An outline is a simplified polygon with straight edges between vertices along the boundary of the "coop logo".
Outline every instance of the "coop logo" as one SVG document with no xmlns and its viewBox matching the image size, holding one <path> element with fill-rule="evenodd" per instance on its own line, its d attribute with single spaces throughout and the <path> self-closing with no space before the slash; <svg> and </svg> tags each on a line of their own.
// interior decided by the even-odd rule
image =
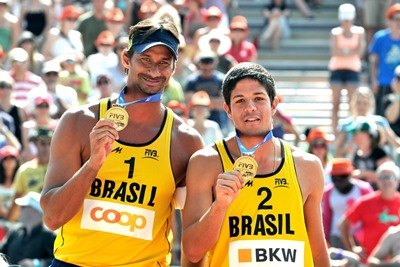
<svg viewBox="0 0 400 267">
<path fill-rule="evenodd" d="M 145 150 L 143 158 L 149 158 L 155 160 L 159 161 L 158 160 L 158 152 L 157 150 L 145 149 Z"/>
<path fill-rule="evenodd" d="M 289 183 L 288 183 L 286 178 L 275 178 L 274 183 L 274 188 L 282 187 L 289 188 Z"/>
<path fill-rule="evenodd" d="M 245 240 L 243 241 L 237 241 L 230 243 L 229 252 L 229 258 L 230 266 L 251 267 L 255 266 L 272 267 L 304 267 L 304 242 L 299 241 L 277 240 Z"/>
<path fill-rule="evenodd" d="M 136 207 L 104 201 L 85 199 L 81 223 L 82 228 L 118 234 L 148 240 L 152 240 L 152 232 L 154 221 L 154 211 Z"/>
</svg>

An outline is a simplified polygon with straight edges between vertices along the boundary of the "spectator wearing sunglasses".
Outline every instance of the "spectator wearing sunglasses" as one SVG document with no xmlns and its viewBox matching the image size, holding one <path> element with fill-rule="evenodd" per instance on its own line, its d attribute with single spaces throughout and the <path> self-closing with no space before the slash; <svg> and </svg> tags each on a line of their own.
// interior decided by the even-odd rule
<svg viewBox="0 0 400 267">
<path fill-rule="evenodd" d="M 220 90 L 224 77 L 223 73 L 216 70 L 217 62 L 217 55 L 211 51 L 200 51 L 196 56 L 195 60 L 197 71 L 193 73 L 188 77 L 185 89 L 185 95 L 186 103 L 190 103 L 193 94 L 199 91 L 206 91 L 210 98 L 210 115 L 208 119 L 215 121 L 219 124 L 224 134 L 228 133 L 230 129 L 230 123 L 222 105 L 223 99 Z"/>
<path fill-rule="evenodd" d="M 307 152 L 311 153 L 317 156 L 320 160 L 325 173 L 325 185 L 331 182 L 330 174 L 327 170 L 328 163 L 332 156 L 330 150 L 329 144 L 331 139 L 325 131 L 318 127 L 309 129 L 306 133 L 306 141 L 308 145 Z"/>
<path fill-rule="evenodd" d="M 37 97 L 49 94 L 51 98 L 53 104 L 51 110 L 51 117 L 54 119 L 59 119 L 64 112 L 68 109 L 75 106 L 79 105 L 77 92 L 71 87 L 62 85 L 59 81 L 59 74 L 61 70 L 61 67 L 59 62 L 55 60 L 51 60 L 44 63 L 42 70 L 42 78 L 45 84 L 45 86 L 36 87 L 29 92 L 28 95 L 29 102 L 32 106 L 32 111 L 34 108 L 34 101 Z"/>
<path fill-rule="evenodd" d="M 15 192 L 10 210 L 8 216 L 8 220 L 15 221 L 19 219 L 19 209 L 17 205 L 15 205 L 15 199 L 25 196 L 28 192 L 33 191 L 39 193 L 42 191 L 43 183 L 49 160 L 50 150 L 50 145 L 53 134 L 53 130 L 45 127 L 35 127 L 35 129 L 31 131 L 29 139 L 35 146 L 37 150 L 37 153 L 33 159 L 23 163 L 18 170 L 13 185 Z"/>
<path fill-rule="evenodd" d="M 389 227 L 400 224 L 400 216 L 399 212 L 400 202 L 400 194 L 397 190 L 400 182 L 400 171 L 398 166 L 392 161 L 388 161 L 379 166 L 376 171 L 377 175 L 377 182 L 378 190 L 359 198 L 350 208 L 346 210 L 344 216 L 341 218 L 339 226 L 342 236 L 342 241 L 346 249 L 359 255 L 362 263 L 365 263 L 368 257 L 377 244 L 382 236 Z M 357 244 L 351 230 L 353 226 L 359 224 L 364 234 Z"/>
<path fill-rule="evenodd" d="M 53 119 L 51 116 L 51 109 L 54 109 L 53 101 L 49 93 L 44 93 L 43 95 L 37 96 L 34 100 L 34 109 L 32 113 L 33 117 L 22 124 L 23 142 L 23 146 L 22 157 L 23 161 L 28 161 L 33 159 L 37 156 L 38 152 L 37 145 L 31 137 L 37 131 L 37 127 L 43 127 L 54 130 L 57 124 L 58 120 Z"/>
<path fill-rule="evenodd" d="M 365 195 L 374 191 L 370 184 L 364 181 L 352 178 L 352 173 L 354 168 L 350 159 L 344 158 L 334 158 L 328 162 L 328 172 L 331 177 L 332 182 L 325 186 L 322 204 L 324 229 L 326 241 L 332 247 L 343 249 L 345 248 L 342 242 L 341 234 L 339 228 L 339 221 L 347 209 L 349 209 L 353 203 L 363 195 Z M 353 235 L 357 229 L 353 229 Z"/>
<path fill-rule="evenodd" d="M 113 91 L 113 86 L 112 81 L 110 76 L 106 74 L 101 74 L 97 76 L 96 81 L 96 87 L 91 91 L 91 95 L 88 98 L 88 103 L 92 103 L 106 97 L 117 98 L 119 94 Z"/>
</svg>

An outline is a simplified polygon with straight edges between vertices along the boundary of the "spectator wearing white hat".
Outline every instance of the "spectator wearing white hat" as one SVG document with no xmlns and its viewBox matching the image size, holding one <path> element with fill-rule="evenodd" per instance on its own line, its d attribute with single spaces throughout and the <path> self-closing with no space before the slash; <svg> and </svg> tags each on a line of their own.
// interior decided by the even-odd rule
<svg viewBox="0 0 400 267">
<path fill-rule="evenodd" d="M 9 75 L 14 79 L 15 83 L 13 89 L 13 98 L 15 104 L 21 107 L 25 107 L 27 104 L 27 94 L 31 89 L 43 84 L 42 78 L 29 70 L 29 55 L 27 51 L 20 47 L 16 47 L 11 50 L 8 54 L 8 59 L 11 65 L 9 72 Z"/>
<path fill-rule="evenodd" d="M 32 266 L 36 267 L 45 266 L 49 266 L 53 257 L 53 245 L 55 238 L 55 233 L 44 227 L 43 222 L 43 216 L 40 204 L 40 193 L 34 192 L 29 192 L 23 197 L 15 199 L 15 204 L 21 208 L 20 218 L 19 219 L 20 225 L 14 229 L 11 230 L 4 243 L 1 248 L 1 252 L 5 254 L 10 264 L 18 264 L 21 266 Z"/>
<path fill-rule="evenodd" d="M 364 180 L 368 182 L 376 189 L 378 179 L 376 170 L 379 166 L 388 161 L 391 161 L 391 157 L 387 153 L 380 144 L 380 138 L 382 138 L 382 130 L 378 127 L 376 123 L 369 118 L 360 116 L 356 118 L 352 124 L 348 125 L 346 131 L 350 132 L 353 135 L 352 140 L 356 147 L 354 153 L 353 151 L 352 159 L 355 169 L 352 176 L 355 178 Z"/>
<path fill-rule="evenodd" d="M 205 35 L 211 31 L 211 30 L 216 29 L 220 30 L 223 34 L 228 34 L 229 30 L 227 26 L 222 24 L 222 20 L 224 16 L 224 15 L 219 7 L 215 6 L 211 6 L 206 9 L 204 16 L 204 20 L 206 24 L 207 25 L 196 30 L 193 36 L 194 54 L 195 56 L 199 51 L 200 50 L 204 50 L 202 49 L 204 48 L 199 46 L 199 39 L 204 35 Z"/>
<path fill-rule="evenodd" d="M 51 60 L 44 63 L 42 70 L 42 78 L 44 82 L 44 85 L 32 89 L 28 94 L 28 100 L 30 109 L 34 111 L 35 97 L 41 96 L 49 94 L 51 96 L 52 104 L 50 107 L 50 114 L 53 119 L 59 119 L 64 112 L 68 109 L 75 106 L 79 105 L 77 92 L 71 87 L 63 85 L 59 82 L 59 73 L 61 70 L 60 63 L 56 60 Z"/>
<path fill-rule="evenodd" d="M 20 47 L 27 51 L 29 56 L 29 70 L 36 74 L 36 75 L 40 75 L 42 66 L 45 60 L 43 55 L 39 50 L 38 44 L 37 41 L 32 33 L 28 31 L 23 31 L 20 35 L 18 40 L 17 43 L 17 47 Z"/>
<path fill-rule="evenodd" d="M 222 31 L 218 29 L 211 29 L 210 32 L 204 35 L 199 38 L 198 45 L 204 50 L 210 50 L 216 54 L 218 63 L 217 64 L 216 69 L 221 72 L 225 74 L 229 71 L 229 69 L 233 67 L 238 62 L 232 56 L 227 53 L 231 47 L 232 43 L 230 37 Z"/>
<path fill-rule="evenodd" d="M 347 250 L 357 253 L 361 259 L 361 263 L 365 263 L 382 236 L 389 227 L 398 225 L 400 221 L 399 206 L 400 208 L 400 194 L 397 190 L 400 179 L 400 171 L 398 166 L 394 162 L 390 161 L 384 163 L 376 169 L 378 190 L 369 194 L 362 196 L 347 210 L 341 219 L 339 226 L 342 236 L 344 245 Z M 365 233 L 356 244 L 350 228 L 358 224 L 361 226 L 361 230 Z"/>
</svg>

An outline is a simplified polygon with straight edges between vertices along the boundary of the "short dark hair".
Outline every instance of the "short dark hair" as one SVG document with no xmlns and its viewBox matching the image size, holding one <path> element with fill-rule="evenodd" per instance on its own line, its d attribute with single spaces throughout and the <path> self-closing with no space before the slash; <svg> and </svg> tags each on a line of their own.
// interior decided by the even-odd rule
<svg viewBox="0 0 400 267">
<path fill-rule="evenodd" d="M 222 92 L 224 99 L 225 103 L 230 107 L 230 98 L 232 91 L 235 87 L 238 82 L 243 79 L 251 79 L 259 82 L 266 90 L 272 105 L 272 103 L 276 96 L 275 82 L 270 73 L 262 66 L 256 63 L 248 62 L 243 62 L 236 65 L 229 70 L 225 77 L 223 81 L 222 88 Z"/>
</svg>

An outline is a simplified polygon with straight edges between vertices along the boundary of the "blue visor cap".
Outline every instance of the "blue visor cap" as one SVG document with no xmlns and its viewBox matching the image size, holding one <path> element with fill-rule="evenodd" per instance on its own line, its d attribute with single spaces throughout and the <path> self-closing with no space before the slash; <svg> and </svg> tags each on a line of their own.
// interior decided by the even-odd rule
<svg viewBox="0 0 400 267">
<path fill-rule="evenodd" d="M 132 45 L 135 52 L 140 54 L 147 50 L 148 49 L 157 45 L 163 45 L 170 49 L 176 59 L 178 54 L 179 41 L 173 34 L 168 31 L 161 29 L 159 29 L 146 38 L 144 38 L 144 34 L 139 34 L 133 42 Z"/>
</svg>

